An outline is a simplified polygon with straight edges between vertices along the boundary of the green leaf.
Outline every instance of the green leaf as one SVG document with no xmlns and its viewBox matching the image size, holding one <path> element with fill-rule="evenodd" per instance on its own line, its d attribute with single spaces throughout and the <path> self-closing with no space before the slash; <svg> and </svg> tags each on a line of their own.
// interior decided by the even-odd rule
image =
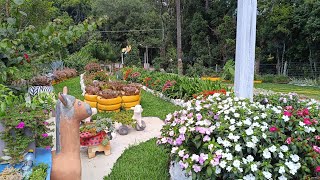
<svg viewBox="0 0 320 180">
<path fill-rule="evenodd" d="M 28 16 L 27 15 L 25 12 L 21 11 L 18 12 L 24 16 Z"/>
<path fill-rule="evenodd" d="M 24 0 L 13 0 L 15 4 L 20 5 L 22 5 L 24 2 Z"/>
<path fill-rule="evenodd" d="M 212 173 L 212 168 L 210 167 L 208 167 L 206 173 L 208 174 L 206 175 L 210 177 L 211 176 L 213 172 Z"/>
<path fill-rule="evenodd" d="M 16 19 L 14 18 L 9 17 L 8 19 L 7 17 L 7 21 L 10 25 L 14 25 L 16 23 Z"/>
</svg>

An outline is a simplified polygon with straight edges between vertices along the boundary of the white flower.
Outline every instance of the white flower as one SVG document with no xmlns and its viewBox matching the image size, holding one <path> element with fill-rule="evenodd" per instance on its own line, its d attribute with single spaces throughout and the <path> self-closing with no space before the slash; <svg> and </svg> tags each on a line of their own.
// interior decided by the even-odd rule
<svg viewBox="0 0 320 180">
<path fill-rule="evenodd" d="M 216 174 L 220 174 L 221 172 L 221 167 L 220 169 L 217 165 L 216 168 L 215 172 Z"/>
<path fill-rule="evenodd" d="M 262 136 L 265 140 L 267 137 L 268 136 L 264 133 L 263 132 Z"/>
<path fill-rule="evenodd" d="M 273 145 L 274 146 L 269 147 L 269 151 L 272 152 L 273 152 L 277 151 L 277 147 Z"/>
<path fill-rule="evenodd" d="M 240 127 L 241 125 L 242 127 L 242 122 L 240 121 L 235 124 Z"/>
<path fill-rule="evenodd" d="M 185 133 L 187 129 L 184 125 L 183 127 L 180 128 L 179 131 L 181 134 L 185 134 Z"/>
<path fill-rule="evenodd" d="M 235 119 L 230 119 L 230 124 L 235 124 Z"/>
<path fill-rule="evenodd" d="M 233 160 L 233 155 L 230 153 L 225 153 L 224 156 L 226 159 L 230 161 Z"/>
<path fill-rule="evenodd" d="M 238 113 L 234 113 L 234 117 L 239 118 L 240 116 L 240 114 Z"/>
<path fill-rule="evenodd" d="M 259 123 L 255 122 L 254 123 L 253 122 L 251 126 L 254 127 L 260 127 Z"/>
<path fill-rule="evenodd" d="M 182 157 L 184 156 L 184 151 L 186 150 L 180 150 L 178 153 L 179 156 Z"/>
<path fill-rule="evenodd" d="M 239 168 L 241 163 L 239 160 L 234 160 L 233 162 L 233 166 L 237 168 Z"/>
<path fill-rule="evenodd" d="M 256 144 L 257 142 L 258 144 L 259 140 L 256 136 L 252 136 L 252 142 Z"/>
<path fill-rule="evenodd" d="M 208 145 L 208 148 L 211 152 L 213 148 L 213 144 L 209 144 L 211 145 Z"/>
<path fill-rule="evenodd" d="M 285 122 L 289 121 L 290 120 L 289 116 L 283 115 L 282 118 Z"/>
<path fill-rule="evenodd" d="M 218 137 L 217 140 L 218 144 L 222 144 L 223 142 L 222 138 L 220 137 Z"/>
<path fill-rule="evenodd" d="M 257 116 L 256 116 L 252 119 L 257 120 L 260 118 Z"/>
<path fill-rule="evenodd" d="M 271 179 L 272 178 L 272 174 L 270 172 L 264 171 L 262 172 L 265 178 L 267 179 Z"/>
<path fill-rule="evenodd" d="M 229 141 L 225 140 L 224 140 L 222 144 L 224 147 L 231 147 L 232 145 Z"/>
<path fill-rule="evenodd" d="M 280 166 L 279 171 L 277 171 L 281 174 L 284 174 L 285 172 L 285 167 L 284 166 Z"/>
<path fill-rule="evenodd" d="M 267 116 L 267 114 L 266 113 L 262 113 L 261 116 L 264 120 Z"/>
<path fill-rule="evenodd" d="M 284 157 L 283 153 L 281 152 L 280 151 L 279 156 L 282 160 Z"/>
<path fill-rule="evenodd" d="M 281 147 L 280 145 L 280 149 L 284 152 L 287 152 L 288 151 L 288 147 L 286 145 L 282 145 Z"/>
<path fill-rule="evenodd" d="M 258 170 L 257 165 L 256 164 L 252 164 L 251 167 L 251 171 L 254 172 Z"/>
<path fill-rule="evenodd" d="M 172 154 L 176 153 L 176 152 L 178 149 L 178 147 L 173 147 L 171 151 Z"/>
<path fill-rule="evenodd" d="M 266 159 L 270 159 L 271 157 L 271 153 L 267 150 L 269 149 L 265 149 L 263 152 L 263 157 Z"/>
<path fill-rule="evenodd" d="M 232 131 L 234 131 L 236 129 L 234 125 L 232 125 L 228 128 Z"/>
<path fill-rule="evenodd" d="M 231 168 L 233 167 L 229 166 L 225 169 L 229 172 L 233 169 Z"/>
<path fill-rule="evenodd" d="M 251 143 L 250 141 L 246 143 L 246 146 L 252 148 L 256 147 L 256 144 L 252 142 Z"/>
<path fill-rule="evenodd" d="M 301 120 L 299 123 L 299 127 L 300 126 L 304 127 L 305 125 Z"/>
<path fill-rule="evenodd" d="M 224 169 L 226 166 L 227 162 L 225 161 L 221 161 L 219 165 L 220 167 Z"/>
<path fill-rule="evenodd" d="M 249 126 L 252 124 L 251 120 L 252 119 L 248 118 L 244 121 L 244 125 L 245 124 Z"/>
<path fill-rule="evenodd" d="M 295 155 L 290 155 L 290 157 L 294 162 L 298 162 L 300 158 L 299 157 L 298 155 L 294 154 Z"/>
<path fill-rule="evenodd" d="M 235 151 L 239 152 L 243 149 L 242 148 L 240 144 L 236 144 L 235 149 Z"/>
<path fill-rule="evenodd" d="M 255 176 L 253 174 L 249 174 L 245 176 L 244 175 L 243 180 L 255 180 Z"/>
<path fill-rule="evenodd" d="M 199 160 L 199 155 L 193 154 L 191 157 L 192 161 L 194 161 L 198 162 Z"/>
<path fill-rule="evenodd" d="M 254 157 L 252 155 L 248 155 L 246 158 L 247 161 L 250 162 L 254 161 Z"/>
<path fill-rule="evenodd" d="M 279 177 L 278 180 L 287 180 L 287 178 L 283 175 Z"/>
<path fill-rule="evenodd" d="M 253 134 L 253 132 L 252 128 L 249 128 L 245 130 L 245 131 L 248 136 Z"/>
</svg>

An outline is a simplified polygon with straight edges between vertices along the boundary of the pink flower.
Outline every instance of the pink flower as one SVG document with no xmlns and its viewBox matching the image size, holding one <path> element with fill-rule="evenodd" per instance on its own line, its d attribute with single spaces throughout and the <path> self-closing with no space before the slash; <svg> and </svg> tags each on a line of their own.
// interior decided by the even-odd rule
<svg viewBox="0 0 320 180">
<path fill-rule="evenodd" d="M 211 138 L 207 135 L 203 138 L 203 142 L 206 142 L 211 140 Z"/>
<path fill-rule="evenodd" d="M 197 119 L 199 122 L 202 118 L 202 116 L 199 112 L 198 114 L 196 114 Z"/>
<path fill-rule="evenodd" d="M 183 160 L 187 159 L 188 157 L 189 159 L 189 154 L 185 154 L 183 157 Z"/>
<path fill-rule="evenodd" d="M 23 129 L 25 127 L 25 123 L 24 122 L 20 122 L 16 127 L 18 129 Z"/>
<path fill-rule="evenodd" d="M 286 140 L 287 145 L 288 144 L 291 144 L 292 140 L 291 136 L 290 138 L 289 136 Z"/>
<path fill-rule="evenodd" d="M 45 133 L 41 135 L 43 136 L 41 137 L 45 137 L 44 138 L 49 136 L 47 135 L 49 134 Z"/>
<path fill-rule="evenodd" d="M 317 166 L 315 170 L 315 172 L 318 172 L 316 173 L 320 172 L 320 166 Z"/>
<path fill-rule="evenodd" d="M 195 164 L 195 165 L 192 166 L 194 170 L 196 173 L 201 171 L 201 167 Z"/>
<path fill-rule="evenodd" d="M 182 169 L 186 169 L 188 166 L 188 162 L 184 163 L 182 162 L 184 161 L 179 161 L 179 164 Z"/>
<path fill-rule="evenodd" d="M 309 115 L 309 109 L 305 108 L 303 110 L 303 115 L 306 115 L 304 116 Z"/>
<path fill-rule="evenodd" d="M 284 109 L 288 110 L 292 110 L 294 108 L 291 106 L 286 106 L 286 108 Z"/>
<path fill-rule="evenodd" d="M 290 117 L 292 116 L 292 113 L 288 111 L 284 111 L 284 115 Z"/>
<path fill-rule="evenodd" d="M 320 153 L 320 148 L 317 146 L 313 146 L 313 150 L 317 152 L 318 153 Z"/>
<path fill-rule="evenodd" d="M 316 140 L 320 140 L 320 136 L 318 135 L 316 135 L 315 138 Z"/>
<path fill-rule="evenodd" d="M 297 111 L 297 115 L 300 117 L 304 116 L 303 115 L 303 111 Z"/>
<path fill-rule="evenodd" d="M 305 118 L 304 120 L 304 124 L 307 125 L 312 125 L 312 123 L 309 118 Z"/>
<path fill-rule="evenodd" d="M 269 130 L 270 132 L 274 132 L 278 131 L 278 128 L 274 126 L 272 127 L 270 127 Z"/>
<path fill-rule="evenodd" d="M 43 123 L 44 125 L 48 125 L 49 123 L 45 121 Z"/>
<path fill-rule="evenodd" d="M 315 119 L 313 119 L 312 122 L 314 124 L 318 124 L 318 121 Z"/>
<path fill-rule="evenodd" d="M 51 150 L 51 146 L 46 146 L 47 151 L 48 150 Z"/>
</svg>

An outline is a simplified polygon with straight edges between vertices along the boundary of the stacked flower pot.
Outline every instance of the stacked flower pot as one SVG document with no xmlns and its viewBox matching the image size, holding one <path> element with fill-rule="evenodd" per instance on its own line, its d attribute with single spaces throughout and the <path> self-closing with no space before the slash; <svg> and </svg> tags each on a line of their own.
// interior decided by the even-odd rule
<svg viewBox="0 0 320 180">
<path fill-rule="evenodd" d="M 97 97 L 97 103 L 98 101 L 97 107 L 99 112 L 119 112 L 121 107 L 121 102 L 122 100 L 120 96 L 119 96 L 108 98 L 108 96 L 106 95 L 100 94 L 102 95 Z M 102 91 L 102 93 L 104 92 L 106 91 Z"/>
</svg>

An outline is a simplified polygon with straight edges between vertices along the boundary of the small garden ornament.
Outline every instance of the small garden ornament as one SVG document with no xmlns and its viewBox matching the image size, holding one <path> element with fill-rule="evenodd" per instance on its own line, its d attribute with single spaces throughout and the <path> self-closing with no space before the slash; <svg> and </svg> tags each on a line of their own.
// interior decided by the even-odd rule
<svg viewBox="0 0 320 180">
<path fill-rule="evenodd" d="M 136 125 L 135 129 L 138 131 L 141 131 L 145 129 L 146 128 L 146 124 L 145 123 L 142 119 L 142 114 L 143 110 L 141 105 L 136 105 L 136 106 L 131 108 L 131 110 L 135 111 L 134 112 L 134 114 L 132 118 L 132 119 L 136 120 Z"/>
<path fill-rule="evenodd" d="M 74 97 L 67 94 L 67 87 L 64 87 L 63 94 L 59 94 L 59 99 L 56 105 L 56 151 L 53 155 L 52 160 L 52 165 L 51 180 L 81 180 L 81 171 L 80 148 L 80 138 L 79 131 L 80 121 L 87 118 L 91 116 L 92 112 L 91 107 L 87 104 L 79 100 Z"/>
</svg>

